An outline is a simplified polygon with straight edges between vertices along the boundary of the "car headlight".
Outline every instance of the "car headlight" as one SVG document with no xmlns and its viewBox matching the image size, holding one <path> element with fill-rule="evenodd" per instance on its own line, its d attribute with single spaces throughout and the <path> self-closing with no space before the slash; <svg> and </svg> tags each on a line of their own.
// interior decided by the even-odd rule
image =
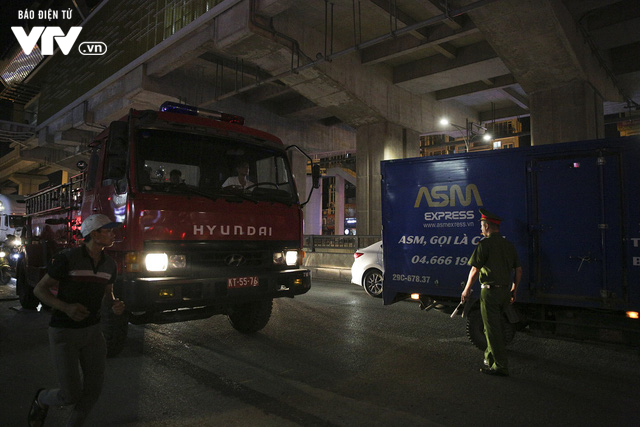
<svg viewBox="0 0 640 427">
<path fill-rule="evenodd" d="M 274 264 L 278 265 L 282 265 L 293 266 L 297 265 L 302 256 L 297 250 L 288 250 L 281 252 L 275 252 L 273 255 L 273 260 Z"/>
<path fill-rule="evenodd" d="M 6 252 L 2 251 L 0 251 L 0 257 L 2 257 L 2 258 L 6 256 Z"/>
</svg>

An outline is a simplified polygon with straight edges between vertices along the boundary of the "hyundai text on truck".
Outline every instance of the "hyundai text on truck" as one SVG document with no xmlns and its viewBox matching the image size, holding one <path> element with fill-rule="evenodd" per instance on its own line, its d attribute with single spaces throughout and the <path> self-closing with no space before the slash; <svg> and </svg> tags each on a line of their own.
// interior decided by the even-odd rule
<svg viewBox="0 0 640 427">
<path fill-rule="evenodd" d="M 499 229 L 504 236 L 515 244 L 522 264 L 523 274 L 515 302 L 505 316 L 505 336 L 510 341 L 518 329 L 528 326 L 530 330 L 547 332 L 579 339 L 639 344 L 640 340 L 640 240 L 640 137 L 628 137 L 429 157 L 385 161 L 381 163 L 384 266 L 383 298 L 386 305 L 412 297 L 419 300 L 422 308 L 436 308 L 451 314 L 458 304 L 470 269 L 467 263 L 481 237 L 479 208 L 483 207 L 505 218 Z M 463 312 L 467 319 L 467 333 L 472 342 L 481 349 L 486 347 L 478 300 L 465 303 Z M 475 297 L 479 299 L 480 289 L 476 283 Z"/>
<path fill-rule="evenodd" d="M 302 207 L 292 173 L 287 150 L 278 137 L 243 125 L 244 118 L 167 101 L 158 111 L 132 109 L 127 117 L 114 122 L 92 142 L 88 165 L 68 182 L 26 197 L 28 223 L 24 258 L 18 266 L 16 287 L 22 307 L 33 309 L 39 304 L 32 289 L 46 272 L 47 263 L 57 251 L 80 244 L 81 221 L 93 213 L 101 213 L 123 224 L 116 232 L 116 243 L 105 251 L 118 262 L 118 274 L 113 293 L 126 303 L 126 316 L 115 316 L 103 310 L 103 327 L 110 355 L 118 354 L 124 346 L 128 323 L 170 322 L 208 317 L 215 314 L 226 314 L 234 328 L 244 333 L 257 332 L 269 322 L 273 298 L 297 296 L 310 290 L 310 272 L 302 267 Z M 238 163 L 248 163 L 252 185 L 244 189 L 222 186 L 226 179 L 235 175 Z M 181 171 L 179 182 L 169 180 L 173 170 Z M 318 168 L 312 168 L 317 185 Z"/>
</svg>

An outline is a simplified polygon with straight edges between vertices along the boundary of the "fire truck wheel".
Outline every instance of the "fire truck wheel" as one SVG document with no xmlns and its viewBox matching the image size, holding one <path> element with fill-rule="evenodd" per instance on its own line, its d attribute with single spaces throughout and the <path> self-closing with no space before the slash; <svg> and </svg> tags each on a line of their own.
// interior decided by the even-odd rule
<svg viewBox="0 0 640 427">
<path fill-rule="evenodd" d="M 487 345 L 486 338 L 484 334 L 484 327 L 479 307 L 470 311 L 467 318 L 466 331 L 469 339 L 476 347 L 482 351 L 486 349 Z M 509 322 L 505 315 L 503 319 L 503 329 L 505 336 L 505 341 L 508 345 L 513 340 L 516 332 L 516 325 Z"/>
<path fill-rule="evenodd" d="M 366 272 L 362 280 L 364 289 L 366 293 L 370 296 L 378 298 L 382 297 L 383 284 L 383 280 L 382 271 L 375 269 L 371 269 Z"/>
<path fill-rule="evenodd" d="M 250 303 L 237 305 L 233 309 L 228 315 L 228 318 L 232 326 L 239 332 L 248 334 L 257 332 L 266 326 L 270 318 L 272 310 L 273 302 L 271 299 L 266 301 L 258 301 Z"/>
<path fill-rule="evenodd" d="M 101 315 L 101 325 L 107 346 L 107 357 L 114 357 L 121 353 L 124 348 L 126 342 L 128 331 L 128 313 L 126 312 L 121 315 L 115 315 L 109 307 L 103 307 Z"/>
<path fill-rule="evenodd" d="M 33 293 L 33 289 L 27 282 L 26 272 L 23 264 L 21 262 L 18 266 L 16 274 L 16 292 L 18 295 L 21 306 L 25 309 L 33 310 L 37 308 L 39 301 L 37 297 Z"/>
</svg>

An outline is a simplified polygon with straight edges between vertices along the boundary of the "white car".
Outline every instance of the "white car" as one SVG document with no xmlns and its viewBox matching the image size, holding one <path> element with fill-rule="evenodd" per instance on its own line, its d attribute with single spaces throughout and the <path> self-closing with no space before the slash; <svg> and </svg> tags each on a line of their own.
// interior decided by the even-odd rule
<svg viewBox="0 0 640 427">
<path fill-rule="evenodd" d="M 363 287 L 366 293 L 373 297 L 381 297 L 383 286 L 383 261 L 382 242 L 377 242 L 363 249 L 358 249 L 354 254 L 354 262 L 351 268 L 352 276 L 351 282 L 359 285 Z"/>
</svg>

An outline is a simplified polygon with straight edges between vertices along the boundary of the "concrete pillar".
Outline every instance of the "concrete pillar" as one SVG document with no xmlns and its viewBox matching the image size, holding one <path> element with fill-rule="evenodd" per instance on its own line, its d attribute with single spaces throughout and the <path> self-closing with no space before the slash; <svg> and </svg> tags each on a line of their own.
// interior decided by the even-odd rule
<svg viewBox="0 0 640 427">
<path fill-rule="evenodd" d="M 543 90 L 535 92 L 530 95 L 532 145 L 536 145 L 603 138 L 604 134 L 604 124 L 603 99 L 588 82 L 583 82 L 576 81 L 562 87 Z"/>
<path fill-rule="evenodd" d="M 381 188 L 380 161 L 410 157 L 417 157 L 419 153 L 419 134 L 395 124 L 388 122 L 383 122 L 370 125 L 362 126 L 357 129 L 356 140 L 357 158 L 356 162 L 357 176 L 357 192 L 356 196 L 357 212 L 357 235 L 381 235 Z M 369 191 L 361 191 L 366 188 Z"/>
<path fill-rule="evenodd" d="M 345 209 L 345 181 L 343 177 L 339 176 L 335 176 L 335 223 L 334 234 L 339 236 L 344 235 Z"/>
<path fill-rule="evenodd" d="M 309 202 L 304 208 L 304 219 L 303 234 L 308 235 L 322 235 L 322 184 L 323 180 L 320 180 L 320 188 L 314 189 Z M 307 183 L 306 187 L 311 190 L 312 186 L 312 179 L 309 175 L 306 179 Z"/>
</svg>

